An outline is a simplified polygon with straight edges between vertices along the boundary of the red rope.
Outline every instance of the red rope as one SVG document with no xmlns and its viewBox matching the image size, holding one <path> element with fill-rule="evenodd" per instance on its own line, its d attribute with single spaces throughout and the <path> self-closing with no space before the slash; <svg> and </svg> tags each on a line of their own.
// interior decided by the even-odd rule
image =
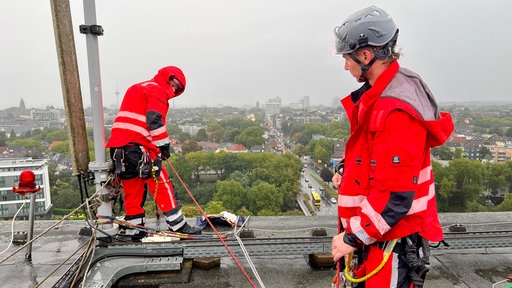
<svg viewBox="0 0 512 288">
<path fill-rule="evenodd" d="M 256 288 L 256 286 L 237 258 L 228 246 L 217 230 L 211 222 L 204 211 L 193 196 L 192 194 L 173 166 L 170 162 L 169 158 L 168 160 L 167 158 L 167 162 L 180 182 L 183 186 L 188 194 L 195 204 L 196 206 L 200 211 L 203 216 L 209 224 L 224 246 L 233 259 L 237 264 L 240 269 L 251 285 Z"/>
</svg>

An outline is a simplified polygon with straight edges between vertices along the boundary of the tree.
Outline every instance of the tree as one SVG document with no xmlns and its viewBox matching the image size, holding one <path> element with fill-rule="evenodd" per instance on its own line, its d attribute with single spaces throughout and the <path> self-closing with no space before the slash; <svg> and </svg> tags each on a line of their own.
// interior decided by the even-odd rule
<svg viewBox="0 0 512 288">
<path fill-rule="evenodd" d="M 505 176 L 503 177 L 505 177 L 507 185 L 507 187 L 506 187 L 508 191 L 512 191 L 512 161 L 508 161 L 504 163 L 506 167 L 505 172 L 504 170 Z"/>
<path fill-rule="evenodd" d="M 510 127 L 506 129 L 505 136 L 508 137 L 512 137 L 512 127 Z"/>
<path fill-rule="evenodd" d="M 503 191 L 507 187 L 506 176 L 506 172 L 507 166 L 502 163 L 488 163 L 485 167 L 488 172 L 485 183 L 486 188 L 490 191 L 492 195 L 497 195 L 499 191 Z"/>
<path fill-rule="evenodd" d="M 244 172 L 237 170 L 233 172 L 232 172 L 229 177 L 228 179 L 230 180 L 234 180 L 241 184 L 244 188 L 246 188 L 250 187 L 250 179 L 248 173 L 249 172 Z"/>
<path fill-rule="evenodd" d="M 313 139 L 308 143 L 307 147 L 311 154 L 314 159 L 321 160 L 322 163 L 330 163 L 331 155 L 334 150 L 334 142 L 331 140 L 326 138 L 323 138 L 319 139 Z"/>
<path fill-rule="evenodd" d="M 188 153 L 198 151 L 202 151 L 202 148 L 196 141 L 188 140 L 183 143 L 181 148 L 182 150 L 182 154 L 185 155 Z"/>
<path fill-rule="evenodd" d="M 229 129 L 228 129 L 225 135 L 225 141 L 230 142 L 235 142 L 235 138 L 239 135 L 241 134 L 241 130 L 237 128 L 231 128 Z"/>
<path fill-rule="evenodd" d="M 168 134 L 171 138 L 176 137 L 183 131 L 179 128 L 178 124 L 173 123 L 171 124 L 168 123 L 166 126 L 167 132 Z"/>
<path fill-rule="evenodd" d="M 213 183 L 205 182 L 200 185 L 194 186 L 194 188 L 192 192 L 194 197 L 199 204 L 201 205 L 205 205 L 209 202 L 212 201 L 216 190 L 215 183 Z"/>
<path fill-rule="evenodd" d="M 211 170 L 208 159 L 204 156 L 205 153 L 201 151 L 193 151 L 195 152 L 190 152 L 185 154 L 185 160 L 187 164 L 190 169 L 190 173 L 192 176 L 193 181 L 193 185 L 197 185 L 198 184 L 200 180 L 200 176 L 202 172 L 206 172 L 210 170 Z"/>
<path fill-rule="evenodd" d="M 325 149 L 324 147 L 317 145 L 312 155 L 315 159 L 319 160 L 318 162 L 323 164 L 327 164 L 330 163 L 331 156 L 332 152 L 331 153 L 326 150 Z"/>
<path fill-rule="evenodd" d="M 248 209 L 252 211 L 258 215 L 269 215 L 269 211 L 273 215 L 277 215 L 280 211 L 283 201 L 282 195 L 278 193 L 275 186 L 265 182 L 260 182 L 260 183 L 250 188 L 247 193 L 247 203 L 249 207 Z"/>
<path fill-rule="evenodd" d="M 240 162 L 236 154 L 228 153 L 230 152 L 221 151 L 219 152 L 210 152 L 209 157 L 210 167 L 215 171 L 217 175 L 219 180 L 226 180 L 230 175 L 233 172 L 240 169 Z"/>
<path fill-rule="evenodd" d="M 182 181 L 188 185 L 192 185 L 195 183 L 192 179 L 192 169 L 189 164 L 189 162 L 185 160 L 185 156 L 178 154 L 171 154 L 170 158 L 164 162 L 165 167 L 168 172 L 169 176 L 173 182 L 175 190 L 177 195 L 180 195 L 180 199 L 183 200 L 188 199 L 188 197 L 184 197 L 187 195 L 187 192 L 182 184 L 181 181 Z M 179 175 L 180 181 L 176 175 L 176 173 Z M 172 169 L 169 164 L 170 162 L 172 166 Z"/>
<path fill-rule="evenodd" d="M 295 182 L 300 176 L 301 169 L 302 165 L 300 160 L 295 156 L 289 152 L 282 154 L 275 157 L 270 161 L 266 162 L 266 165 L 262 166 L 262 168 L 270 172 L 267 182 L 276 186 L 276 187 L 280 187 L 290 182 Z"/>
<path fill-rule="evenodd" d="M 204 210 L 206 214 L 217 214 L 223 211 L 224 211 L 228 210 L 224 207 L 222 202 L 220 201 L 209 201 Z"/>
<path fill-rule="evenodd" d="M 185 132 L 180 132 L 176 137 L 179 142 L 182 143 L 186 141 L 191 139 L 191 135 L 189 133 Z"/>
<path fill-rule="evenodd" d="M 477 200 L 483 191 L 483 180 L 486 176 L 487 171 L 481 162 L 468 160 L 469 159 L 456 159 L 449 162 L 449 173 L 455 183 L 455 190 L 449 200 L 450 209 L 453 211 L 462 211 L 466 203 Z"/>
<path fill-rule="evenodd" d="M 463 157 L 463 149 L 459 148 L 456 148 L 454 154 L 453 159 L 462 159 Z"/>
<path fill-rule="evenodd" d="M 195 138 L 197 142 L 198 141 L 208 141 L 208 136 L 206 132 L 206 129 L 202 128 L 203 129 L 199 129 L 197 133 Z"/>
<path fill-rule="evenodd" d="M 512 193 L 508 193 L 510 194 L 507 194 L 503 202 L 499 204 L 496 208 L 497 211 L 512 211 Z"/>
<path fill-rule="evenodd" d="M 5 131 L 0 131 L 0 147 L 2 147 L 6 146 L 6 143 L 8 139 L 6 134 Z"/>
<path fill-rule="evenodd" d="M 75 208 L 81 204 L 81 198 L 76 188 L 78 186 L 78 182 L 77 177 L 67 173 L 63 173 L 55 174 L 56 165 L 52 163 L 49 167 L 49 177 L 50 191 L 53 207 L 63 209 L 70 209 Z"/>
<path fill-rule="evenodd" d="M 487 148 L 488 147 L 482 146 L 479 152 L 480 154 L 481 159 L 486 159 L 484 158 L 488 155 L 492 157 L 493 156 L 492 152 Z"/>
<path fill-rule="evenodd" d="M 238 182 L 234 180 L 228 180 L 224 181 L 218 181 L 216 184 L 216 191 L 213 198 L 214 201 L 219 201 L 223 203 L 223 206 L 232 211 L 235 211 L 241 208 L 244 202 L 245 194 L 245 190 L 242 185 Z"/>
<path fill-rule="evenodd" d="M 348 127 L 348 123 L 347 121 L 341 122 L 343 121 L 331 121 L 327 126 L 326 136 L 332 138 L 337 138 L 339 139 L 348 137 L 349 133 Z"/>
<path fill-rule="evenodd" d="M 256 126 L 252 126 L 252 127 L 247 128 L 240 133 L 241 134 L 236 137 L 235 138 L 235 143 L 241 144 L 248 148 L 250 148 L 256 145 L 261 145 L 265 143 L 265 140 L 263 136 L 263 131 L 260 127 Z"/>
<path fill-rule="evenodd" d="M 217 123 L 212 122 L 207 125 L 207 131 L 208 133 L 209 141 L 216 143 L 220 143 L 220 142 L 224 141 L 226 133 L 224 128 L 220 125 Z"/>
<path fill-rule="evenodd" d="M 28 150 L 37 150 L 43 152 L 47 150 L 47 148 L 38 141 L 37 140 L 29 139 L 23 139 L 19 138 L 12 141 L 9 141 L 8 144 L 10 146 L 17 147 L 21 147 Z"/>
<path fill-rule="evenodd" d="M 49 132 L 45 135 L 44 140 L 45 140 L 49 143 L 51 143 L 55 141 L 63 141 L 68 140 L 68 134 L 66 129 L 61 129 L 63 130 L 57 130 Z"/>
<path fill-rule="evenodd" d="M 208 135 L 208 139 L 210 142 L 219 143 L 220 143 L 226 139 L 225 132 L 224 130 L 217 130 L 219 131 L 214 131 L 209 133 Z"/>
<path fill-rule="evenodd" d="M 433 155 L 437 157 L 442 160 L 452 160 L 454 156 L 454 153 L 451 151 L 449 147 L 445 146 L 441 146 L 439 147 L 433 148 L 431 151 L 432 155 Z"/>
<path fill-rule="evenodd" d="M 327 182 L 331 182 L 332 178 L 333 178 L 334 174 L 332 170 L 326 167 L 323 167 L 320 172 L 320 177 L 323 181 Z"/>
<path fill-rule="evenodd" d="M 499 127 L 494 127 L 490 129 L 489 128 L 489 133 L 492 134 L 499 135 L 497 136 L 502 136 L 503 134 L 502 128 L 501 130 Z"/>
<path fill-rule="evenodd" d="M 307 148 L 303 145 L 299 143 L 295 145 L 293 152 L 296 155 L 300 157 L 307 155 L 308 155 L 308 153 Z"/>
</svg>

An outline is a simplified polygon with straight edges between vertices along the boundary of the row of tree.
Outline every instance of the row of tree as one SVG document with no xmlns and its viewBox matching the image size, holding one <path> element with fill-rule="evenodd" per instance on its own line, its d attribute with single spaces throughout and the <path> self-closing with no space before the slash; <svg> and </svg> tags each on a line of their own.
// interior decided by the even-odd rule
<svg viewBox="0 0 512 288">
<path fill-rule="evenodd" d="M 438 208 L 442 212 L 465 212 L 488 211 L 512 211 L 512 195 L 508 192 L 512 191 L 512 161 L 508 161 L 503 163 L 483 163 L 479 161 L 474 161 L 466 159 L 455 159 L 448 162 L 448 166 L 443 166 L 437 162 L 433 161 L 433 170 L 435 174 Z M 498 199 L 504 197 L 504 201 L 495 207 L 491 207 L 495 204 L 487 200 L 492 197 Z M 489 194 L 487 198 L 484 194 Z"/>
<path fill-rule="evenodd" d="M 244 215 L 277 215 L 296 209 L 296 199 L 299 192 L 299 180 L 302 167 L 302 163 L 298 157 L 289 152 L 279 155 L 267 152 L 255 154 L 249 153 L 241 153 L 235 154 L 224 152 L 193 152 L 185 155 L 173 154 L 167 164 L 172 163 L 171 171 L 176 171 L 177 175 L 172 176 L 175 187 L 184 203 L 191 203 L 191 199 L 182 196 L 187 194 L 186 188 L 190 191 L 199 204 L 206 207 L 212 206 L 219 211 L 210 211 L 217 213 L 227 210 Z"/>
</svg>

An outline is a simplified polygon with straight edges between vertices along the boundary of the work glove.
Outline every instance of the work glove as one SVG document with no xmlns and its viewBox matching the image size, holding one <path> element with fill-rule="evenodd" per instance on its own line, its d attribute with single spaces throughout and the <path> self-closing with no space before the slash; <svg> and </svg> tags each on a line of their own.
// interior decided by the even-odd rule
<svg viewBox="0 0 512 288">
<path fill-rule="evenodd" d="M 167 160 L 170 156 L 170 144 L 166 144 L 158 147 L 160 151 L 161 155 L 161 159 L 163 160 Z"/>
</svg>

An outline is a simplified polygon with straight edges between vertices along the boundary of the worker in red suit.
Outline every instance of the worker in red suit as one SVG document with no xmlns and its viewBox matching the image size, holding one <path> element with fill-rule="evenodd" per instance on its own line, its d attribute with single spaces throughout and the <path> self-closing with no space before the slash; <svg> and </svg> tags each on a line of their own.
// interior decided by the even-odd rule
<svg viewBox="0 0 512 288">
<path fill-rule="evenodd" d="M 332 252 L 335 262 L 349 255 L 357 255 L 352 277 L 358 287 L 422 287 L 428 267 L 428 241 L 440 242 L 444 237 L 437 214 L 436 199 L 430 153 L 430 148 L 444 144 L 453 131 L 454 127 L 450 113 L 440 112 L 432 93 L 419 75 L 399 65 L 396 44 L 399 30 L 390 16 L 381 8 L 370 6 L 354 13 L 334 30 L 333 51 L 344 58 L 344 69 L 349 71 L 362 86 L 341 100 L 350 124 L 350 135 L 346 143 L 344 160 L 337 167 L 333 182 L 338 189 L 338 213 L 343 232 L 332 238 Z"/>
<path fill-rule="evenodd" d="M 137 225 L 145 225 L 145 212 L 143 207 L 145 200 L 145 184 L 154 198 L 159 209 L 163 212 L 170 231 L 192 234 L 200 233 L 202 228 L 191 226 L 186 222 L 168 174 L 161 161 L 170 158 L 170 142 L 166 128 L 166 120 L 169 107 L 169 100 L 182 94 L 186 86 L 186 77 L 180 68 L 173 66 L 168 66 L 159 70 L 157 74 L 150 80 L 135 84 L 128 88 L 124 97 L 118 114 L 113 124 L 110 139 L 106 145 L 110 150 L 116 173 L 120 176 L 124 191 L 125 209 L 126 215 L 124 220 Z"/>
</svg>

